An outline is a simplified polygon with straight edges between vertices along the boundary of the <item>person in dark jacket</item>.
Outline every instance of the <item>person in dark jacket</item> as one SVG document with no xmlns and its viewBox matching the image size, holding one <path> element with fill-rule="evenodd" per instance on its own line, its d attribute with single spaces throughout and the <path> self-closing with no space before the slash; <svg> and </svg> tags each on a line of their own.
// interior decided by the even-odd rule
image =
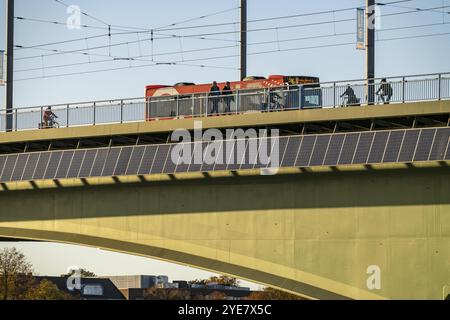
<svg viewBox="0 0 450 320">
<path fill-rule="evenodd" d="M 212 110 L 211 114 L 218 114 L 219 112 L 219 102 L 221 93 L 216 81 L 214 81 L 209 94 L 211 102 L 212 102 Z"/>
<path fill-rule="evenodd" d="M 350 85 L 348 85 L 346 90 L 341 96 L 341 98 L 346 97 L 347 97 L 347 104 L 350 105 L 357 105 L 358 103 L 358 99 L 353 89 Z"/>
<path fill-rule="evenodd" d="M 380 88 L 378 89 L 377 94 L 378 95 L 380 96 L 384 104 L 390 104 L 393 94 L 393 89 L 390 83 L 388 83 L 386 79 L 382 79 L 381 82 Z"/>
<path fill-rule="evenodd" d="M 225 113 L 231 113 L 231 102 L 234 101 L 233 93 L 230 82 L 227 82 L 225 86 L 222 91 L 223 100 L 225 105 Z"/>
</svg>

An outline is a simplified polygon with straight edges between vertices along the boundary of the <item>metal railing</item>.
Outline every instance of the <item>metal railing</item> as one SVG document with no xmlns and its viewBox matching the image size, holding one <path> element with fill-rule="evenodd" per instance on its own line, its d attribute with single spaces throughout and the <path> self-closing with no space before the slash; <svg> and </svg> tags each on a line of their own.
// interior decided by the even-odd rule
<svg viewBox="0 0 450 320">
<path fill-rule="evenodd" d="M 52 111 L 57 117 L 55 127 L 71 127 L 170 119 L 262 112 L 276 112 L 293 110 L 367 106 L 372 104 L 369 93 L 373 93 L 373 105 L 378 105 L 388 103 L 394 104 L 398 103 L 428 101 L 446 100 L 450 99 L 450 73 L 392 77 L 386 79 L 391 89 L 390 95 L 379 91 L 382 79 L 374 79 L 374 87 L 368 88 L 365 80 L 354 80 L 334 82 L 325 82 L 313 85 L 297 86 L 286 86 L 277 88 L 244 90 L 235 91 L 231 95 L 217 96 L 212 96 L 208 93 L 185 96 L 174 96 L 151 98 L 140 98 L 65 104 L 61 105 L 52 105 Z M 46 127 L 43 123 L 44 114 L 48 106 L 27 108 L 16 108 L 12 113 L 7 115 L 4 111 L 0 112 L 0 131 L 6 131 L 6 117 L 11 117 L 13 125 L 13 131 L 31 130 Z M 354 96 L 346 95 L 348 87 L 352 89 Z"/>
</svg>

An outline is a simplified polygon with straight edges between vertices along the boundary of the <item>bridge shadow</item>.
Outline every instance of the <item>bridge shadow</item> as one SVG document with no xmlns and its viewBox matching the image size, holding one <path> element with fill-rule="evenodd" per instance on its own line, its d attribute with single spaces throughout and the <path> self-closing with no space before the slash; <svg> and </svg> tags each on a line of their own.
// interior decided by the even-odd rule
<svg viewBox="0 0 450 320">
<path fill-rule="evenodd" d="M 172 177 L 168 182 L 149 182 L 142 178 L 136 183 L 123 184 L 118 180 L 113 185 L 90 185 L 85 182 L 84 186 L 66 188 L 60 185 L 53 189 L 39 189 L 20 191 L 4 191 L 0 193 L 0 222 L 59 219 L 64 219 L 67 211 L 71 219 L 77 217 L 122 217 L 130 215 L 161 215 L 199 213 L 277 210 L 284 209 L 308 209 L 405 206 L 449 204 L 450 176 L 450 168 L 445 165 L 434 168 L 415 168 L 392 170 L 374 170 L 368 167 L 366 171 L 354 172 L 342 172 L 312 173 L 304 170 L 299 174 L 268 176 L 244 176 L 234 175 L 228 178 L 211 178 L 207 176 L 197 180 L 177 180 Z"/>
</svg>

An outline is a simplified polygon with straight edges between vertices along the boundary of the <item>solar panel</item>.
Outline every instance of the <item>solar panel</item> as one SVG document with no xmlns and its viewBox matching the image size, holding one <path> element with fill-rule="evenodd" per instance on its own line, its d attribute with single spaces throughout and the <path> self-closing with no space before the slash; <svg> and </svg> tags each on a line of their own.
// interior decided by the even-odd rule
<svg viewBox="0 0 450 320">
<path fill-rule="evenodd" d="M 446 153 L 445 160 L 450 160 L 450 140 L 449 143 L 447 147 L 447 151 Z"/>
<path fill-rule="evenodd" d="M 331 138 L 331 135 L 321 135 L 317 137 L 317 139 L 314 150 L 312 154 L 310 165 L 311 166 L 321 166 L 323 165 L 325 160 L 325 156 L 329 146 Z"/>
<path fill-rule="evenodd" d="M 98 149 L 97 154 L 91 172 L 90 176 L 93 177 L 101 177 L 105 163 L 109 153 L 109 149 L 108 148 Z"/>
<path fill-rule="evenodd" d="M 332 135 L 331 139 L 325 159 L 324 165 L 329 166 L 336 166 L 338 162 L 339 158 L 343 145 L 345 137 L 345 135 L 343 134 L 339 134 L 337 135 Z"/>
<path fill-rule="evenodd" d="M 249 139 L 247 142 L 247 146 L 245 151 L 244 160 L 240 168 L 242 170 L 244 170 L 253 169 L 256 163 L 258 156 L 259 143 L 259 139 Z"/>
<path fill-rule="evenodd" d="M 369 153 L 371 149 L 374 140 L 375 134 L 376 133 L 371 132 L 369 133 L 362 133 L 360 137 L 358 145 L 353 162 L 353 164 L 366 164 L 368 160 Z"/>
<path fill-rule="evenodd" d="M 11 181 L 21 181 L 29 155 L 27 154 L 20 154 L 17 160 L 14 171 L 12 176 Z"/>
<path fill-rule="evenodd" d="M 384 153 L 385 153 L 390 132 L 386 131 L 381 131 L 383 132 L 377 132 L 374 139 L 368 160 L 368 163 L 374 164 L 377 163 L 381 163 L 384 157 Z"/>
<path fill-rule="evenodd" d="M 193 155 L 190 166 L 189 165 L 188 172 L 200 172 L 201 170 L 203 159 L 203 154 L 208 144 L 209 143 L 203 142 L 197 142 L 195 143 L 194 144 L 194 150 Z M 217 164 L 215 168 L 216 171 L 223 170 L 227 169 L 226 168 L 226 164 L 222 163 L 223 164 Z M 224 149 L 226 147 L 225 143 L 224 145 Z"/>
<path fill-rule="evenodd" d="M 138 174 L 140 165 L 146 148 L 145 146 L 141 146 L 137 147 L 134 147 L 132 152 L 127 170 L 126 175 L 136 175 Z"/>
<path fill-rule="evenodd" d="M 260 161 L 264 165 L 263 168 L 277 168 L 281 167 L 281 163 L 282 155 L 280 157 L 280 140 L 278 137 L 269 138 L 269 139 L 267 143 L 267 152 L 268 158 L 266 155 L 265 156 L 263 151 L 260 151 L 260 159 L 264 161 Z"/>
<path fill-rule="evenodd" d="M 67 176 L 69 178 L 77 178 L 79 175 L 79 170 L 80 172 L 81 165 L 85 156 L 86 150 L 76 150 L 71 162 L 69 170 Z"/>
<path fill-rule="evenodd" d="M 202 164 L 199 168 L 198 171 L 206 172 L 213 171 L 218 162 L 223 163 L 220 158 L 222 153 L 222 158 L 224 153 L 222 148 L 225 146 L 226 141 L 214 141 L 212 142 L 206 142 L 203 151 Z"/>
<path fill-rule="evenodd" d="M 282 167 L 293 167 L 295 166 L 300 147 L 302 143 L 303 137 L 290 137 L 288 140 L 287 146 L 285 152 L 282 162 Z"/>
<path fill-rule="evenodd" d="M 295 166 L 298 167 L 305 167 L 309 166 L 312 154 L 317 138 L 316 134 L 311 136 L 305 136 L 302 143 Z"/>
<path fill-rule="evenodd" d="M 414 159 L 413 158 L 420 133 L 420 130 L 410 130 L 406 132 L 406 133 L 401 150 L 398 162 L 410 162 Z"/>
<path fill-rule="evenodd" d="M 91 176 L 92 167 L 93 167 L 95 159 L 96 159 L 97 151 L 99 150 L 93 149 L 89 149 L 91 150 L 87 150 L 79 171 L 78 177 L 83 178 L 87 178 Z"/>
<path fill-rule="evenodd" d="M 353 133 L 351 134 L 346 134 L 345 138 L 344 143 L 338 164 L 341 165 L 345 165 L 352 164 L 359 138 L 360 134 L 358 133 Z"/>
<path fill-rule="evenodd" d="M 62 156 L 62 152 L 52 152 L 48 166 L 44 176 L 44 179 L 54 179 L 60 162 Z"/>
<path fill-rule="evenodd" d="M 163 173 L 164 167 L 169 154 L 170 146 L 168 145 L 160 145 L 159 147 L 150 173 L 153 174 L 159 174 Z"/>
<path fill-rule="evenodd" d="M 65 151 L 62 156 L 58 170 L 55 177 L 57 179 L 61 179 L 66 178 L 73 156 L 75 152 L 73 151 Z"/>
<path fill-rule="evenodd" d="M 47 168 L 51 153 L 49 152 L 43 152 L 45 153 L 41 153 L 34 175 L 33 180 L 40 180 L 44 178 L 44 176 L 46 169 Z"/>
<path fill-rule="evenodd" d="M 392 131 L 390 135 L 389 141 L 388 141 L 383 162 L 386 163 L 396 163 L 399 156 L 400 149 L 405 135 L 405 131 L 401 130 L 403 131 Z"/>
<path fill-rule="evenodd" d="M 138 172 L 139 175 L 148 175 L 151 171 L 157 151 L 158 151 L 159 146 L 147 146 L 143 156 L 142 162 L 140 166 L 140 168 Z"/>
<path fill-rule="evenodd" d="M 6 159 L 8 159 L 8 156 L 0 156 L 0 179 L 2 176 L 3 168 L 5 167 Z"/>
<path fill-rule="evenodd" d="M 447 147 L 450 135 L 450 128 L 446 128 L 444 129 L 438 129 L 435 137 L 429 160 L 440 161 L 444 160 Z"/>
<path fill-rule="evenodd" d="M 192 143 L 187 145 L 188 154 L 180 154 L 180 156 L 182 156 L 177 163 L 176 172 L 179 173 L 183 172 L 187 172 L 192 160 L 194 148 L 194 144 Z M 188 159 L 189 157 L 189 161 Z"/>
<path fill-rule="evenodd" d="M 0 156 L 0 181 L 2 181 L 1 178 L 3 169 L 7 159 L 7 156 Z"/>
<path fill-rule="evenodd" d="M 216 160 L 214 167 L 214 171 L 222 171 L 227 170 L 228 164 L 228 160 L 231 156 L 230 152 L 234 150 L 231 143 L 234 140 L 228 140 L 222 141 L 222 147 L 220 151 L 220 156 Z M 196 164 L 195 158 L 192 158 L 192 163 L 189 168 L 189 172 L 192 172 L 194 170 L 201 171 L 203 165 Z M 207 149 L 209 144 L 207 143 L 202 144 L 196 143 L 196 148 L 195 152 L 203 152 L 204 155 Z"/>
<path fill-rule="evenodd" d="M 126 173 L 131 156 L 133 151 L 133 147 L 124 147 L 119 157 L 119 158 L 114 174 L 116 176 L 122 176 Z"/>
<path fill-rule="evenodd" d="M 18 158 L 18 155 L 8 155 L 5 166 L 4 167 L 1 179 L 2 181 L 6 181 L 7 182 L 11 180 L 12 174 L 16 163 Z"/>
<path fill-rule="evenodd" d="M 280 167 L 284 166 L 283 165 L 284 156 L 285 156 L 287 150 L 287 146 L 289 139 L 288 137 L 279 137 L 278 142 L 279 140 L 279 155 Z M 257 158 L 256 161 L 258 158 L 257 156 Z"/>
<path fill-rule="evenodd" d="M 111 148 L 108 155 L 106 159 L 105 165 L 102 174 L 102 176 L 113 176 L 116 166 L 118 159 L 120 154 L 121 148 Z"/>
<path fill-rule="evenodd" d="M 22 178 L 23 181 L 33 180 L 34 173 L 36 169 L 37 164 L 40 157 L 40 153 L 33 153 L 29 155 L 29 156 Z M 1 168 L 1 164 L 0 167 Z"/>
<path fill-rule="evenodd" d="M 269 147 L 270 143 L 269 138 L 266 137 L 258 139 L 258 155 L 256 159 L 256 163 L 253 166 L 254 169 L 257 169 L 266 168 L 270 159 L 271 148 Z"/>
<path fill-rule="evenodd" d="M 175 147 L 175 145 L 173 144 L 169 146 L 169 148 L 168 157 L 167 157 L 165 165 L 163 169 L 163 173 L 170 174 L 171 174 L 175 173 L 176 167 L 180 159 L 180 155 L 178 154 L 172 154 L 173 151 Z"/>
<path fill-rule="evenodd" d="M 429 157 L 433 143 L 434 138 L 436 133 L 436 129 L 424 129 L 421 134 L 419 140 L 414 158 L 414 161 L 426 161 L 430 158 Z"/>
<path fill-rule="evenodd" d="M 245 152 L 248 146 L 248 141 L 246 140 L 236 140 L 234 146 L 232 154 L 232 156 L 228 159 L 227 164 L 227 170 L 234 171 L 239 170 L 239 169 L 242 164 L 244 160 Z M 206 165 L 206 169 L 205 166 L 201 169 L 206 172 L 208 167 Z"/>
</svg>

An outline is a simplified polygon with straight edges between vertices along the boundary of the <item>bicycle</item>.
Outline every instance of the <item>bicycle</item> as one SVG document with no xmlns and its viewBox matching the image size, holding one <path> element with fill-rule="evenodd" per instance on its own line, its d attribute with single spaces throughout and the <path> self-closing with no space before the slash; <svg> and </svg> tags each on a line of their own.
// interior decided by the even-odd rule
<svg viewBox="0 0 450 320">
<path fill-rule="evenodd" d="M 54 119 L 56 119 L 55 117 L 51 117 L 48 122 L 48 127 L 51 128 L 60 128 L 60 124 Z"/>
</svg>

